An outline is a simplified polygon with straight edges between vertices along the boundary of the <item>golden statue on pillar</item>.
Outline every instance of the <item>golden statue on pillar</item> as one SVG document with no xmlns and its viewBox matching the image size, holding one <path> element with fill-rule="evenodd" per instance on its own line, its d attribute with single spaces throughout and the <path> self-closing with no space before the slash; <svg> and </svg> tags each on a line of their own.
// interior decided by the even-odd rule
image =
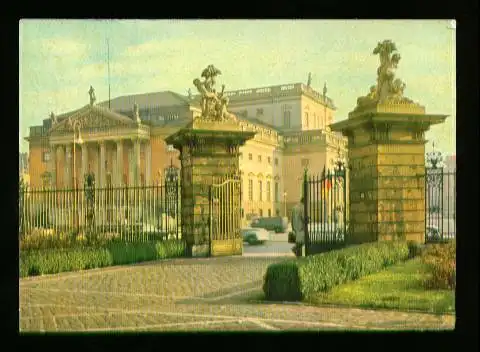
<svg viewBox="0 0 480 352">
<path fill-rule="evenodd" d="M 215 89 L 216 76 L 221 74 L 221 71 L 212 65 L 210 65 L 205 69 L 203 71 L 201 77 L 204 78 L 204 82 L 197 78 L 193 80 L 193 83 L 201 95 L 201 100 L 202 118 L 209 120 L 223 121 L 231 119 L 236 120 L 235 116 L 227 111 L 227 108 L 229 101 L 228 97 L 224 95 L 225 85 L 222 85 L 222 91 L 218 94 Z"/>
</svg>

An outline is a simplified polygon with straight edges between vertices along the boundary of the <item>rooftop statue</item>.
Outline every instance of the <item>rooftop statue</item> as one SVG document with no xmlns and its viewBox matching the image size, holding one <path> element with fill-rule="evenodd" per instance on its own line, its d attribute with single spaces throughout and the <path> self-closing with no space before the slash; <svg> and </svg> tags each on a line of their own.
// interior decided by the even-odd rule
<svg viewBox="0 0 480 352">
<path fill-rule="evenodd" d="M 397 51 L 396 45 L 390 40 L 386 40 L 382 42 L 379 42 L 373 52 L 374 55 L 379 55 L 380 61 L 380 65 L 377 70 L 377 83 L 375 86 L 371 86 L 369 94 L 363 97 L 358 98 L 357 103 L 357 107 L 368 105 L 373 105 L 379 103 L 413 103 L 413 101 L 403 96 L 406 85 L 401 79 L 397 78 L 395 80 L 395 71 L 401 58 L 400 54 Z"/>
<path fill-rule="evenodd" d="M 139 114 L 139 108 L 137 103 L 135 101 L 134 103 L 133 110 L 134 120 L 138 123 L 142 122 L 141 121 Z"/>
<path fill-rule="evenodd" d="M 227 108 L 229 101 L 228 97 L 224 96 L 225 85 L 222 85 L 222 91 L 218 94 L 215 89 L 216 76 L 221 74 L 221 71 L 212 65 L 210 65 L 202 71 L 201 77 L 205 79 L 202 81 L 197 78 L 193 80 L 193 83 L 197 89 L 201 96 L 201 101 L 202 117 L 204 118 L 216 120 L 220 121 L 228 119 L 235 118 L 234 115 L 228 112 Z"/>
<path fill-rule="evenodd" d="M 52 124 L 52 126 L 56 124 L 57 123 L 57 119 L 54 113 L 52 112 L 51 111 L 50 117 Z"/>
<path fill-rule="evenodd" d="M 90 105 L 94 105 L 94 104 L 96 100 L 95 92 L 93 87 L 91 86 L 90 85 L 90 89 L 88 93 L 89 93 L 90 99 Z"/>
</svg>

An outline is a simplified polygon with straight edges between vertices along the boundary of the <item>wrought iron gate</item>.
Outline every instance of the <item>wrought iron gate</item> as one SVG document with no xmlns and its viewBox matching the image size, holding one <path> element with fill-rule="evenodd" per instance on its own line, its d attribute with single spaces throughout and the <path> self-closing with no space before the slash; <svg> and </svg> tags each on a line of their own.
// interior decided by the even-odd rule
<svg viewBox="0 0 480 352">
<path fill-rule="evenodd" d="M 243 242 L 240 231 L 241 207 L 241 184 L 239 176 L 226 179 L 220 183 L 212 184 L 209 189 L 209 246 L 210 256 L 214 256 L 238 254 L 242 254 Z"/>
<path fill-rule="evenodd" d="M 456 173 L 454 170 L 450 171 L 446 171 L 443 167 L 439 167 L 437 163 L 431 163 L 432 166 L 426 168 L 425 179 L 425 243 L 442 242 L 455 239 L 456 235 Z"/>
<path fill-rule="evenodd" d="M 321 176 L 308 176 L 306 169 L 304 175 L 303 188 L 305 243 L 305 254 L 309 255 L 326 251 L 342 247 L 345 245 L 345 239 L 347 232 L 347 204 L 346 181 L 346 170 L 343 163 L 338 163 L 336 168 L 332 171 L 324 169 Z"/>
</svg>

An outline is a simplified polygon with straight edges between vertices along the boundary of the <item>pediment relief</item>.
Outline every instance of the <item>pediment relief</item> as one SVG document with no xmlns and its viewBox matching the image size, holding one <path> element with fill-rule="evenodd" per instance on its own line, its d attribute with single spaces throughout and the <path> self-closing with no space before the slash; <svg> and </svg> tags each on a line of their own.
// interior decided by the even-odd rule
<svg viewBox="0 0 480 352">
<path fill-rule="evenodd" d="M 77 123 L 81 129 L 104 128 L 119 126 L 132 126 L 137 124 L 128 117 L 118 114 L 106 109 L 94 106 L 87 106 L 68 117 L 51 128 L 50 132 L 56 133 L 61 132 L 73 132 L 73 122 Z"/>
</svg>

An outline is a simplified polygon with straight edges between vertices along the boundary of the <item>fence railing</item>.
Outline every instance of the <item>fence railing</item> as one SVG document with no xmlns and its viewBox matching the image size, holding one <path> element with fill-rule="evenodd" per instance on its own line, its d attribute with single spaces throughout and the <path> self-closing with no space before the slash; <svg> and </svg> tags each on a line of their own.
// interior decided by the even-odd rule
<svg viewBox="0 0 480 352">
<path fill-rule="evenodd" d="M 332 171 L 323 172 L 322 175 L 316 176 L 313 175 L 309 176 L 305 172 L 303 184 L 303 194 L 305 241 L 305 247 L 307 255 L 316 253 L 332 246 L 342 246 L 346 239 L 346 235 L 348 230 L 346 213 L 347 203 L 346 176 L 346 171 L 342 164 L 340 167 Z"/>
<path fill-rule="evenodd" d="M 21 185 L 19 199 L 19 234 L 21 238 L 40 232 L 51 235 L 69 234 L 102 236 L 112 238 L 118 238 L 129 241 L 145 241 L 153 238 L 160 239 L 181 238 L 179 182 L 166 182 L 158 185 L 133 187 L 129 186 L 119 187 L 63 189 L 29 189 Z"/>
<path fill-rule="evenodd" d="M 441 167 L 432 167 L 426 168 L 425 187 L 425 223 L 426 227 L 425 232 L 426 238 L 426 242 L 439 242 L 455 239 L 456 235 L 456 170 L 448 171 Z"/>
</svg>

